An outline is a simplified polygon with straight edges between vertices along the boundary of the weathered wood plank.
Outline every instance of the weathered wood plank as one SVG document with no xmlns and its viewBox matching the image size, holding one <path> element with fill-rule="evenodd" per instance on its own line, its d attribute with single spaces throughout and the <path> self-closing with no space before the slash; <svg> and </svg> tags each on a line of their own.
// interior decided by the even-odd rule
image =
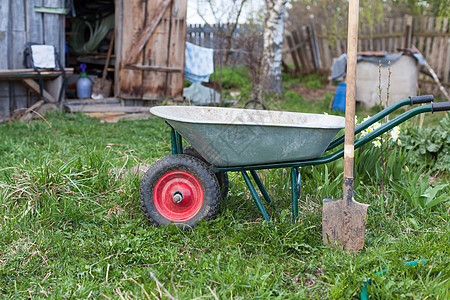
<svg viewBox="0 0 450 300">
<path fill-rule="evenodd" d="M 435 37 L 438 42 L 439 48 L 436 50 L 437 68 L 436 70 L 439 77 L 443 79 L 445 63 L 444 62 L 445 57 L 444 56 L 447 46 L 447 40 L 446 38 L 442 36 L 443 37 Z M 448 24 L 448 18 L 444 18 L 442 21 L 440 32 L 444 34 L 447 30 Z"/>
<path fill-rule="evenodd" d="M 43 0 L 28 0 L 26 10 L 26 20 L 27 42 L 33 42 L 42 44 L 44 41 L 44 31 L 42 14 L 34 11 L 34 6 L 43 6 Z"/>
<path fill-rule="evenodd" d="M 437 60 L 438 56 L 439 44 L 439 38 L 437 37 L 433 37 L 435 38 L 432 38 L 430 55 L 427 59 L 430 64 L 430 65 L 437 73 L 437 68 L 439 63 Z M 441 24 L 442 18 L 438 17 L 435 20 L 435 22 L 433 32 L 439 32 Z"/>
<path fill-rule="evenodd" d="M 163 0 L 161 1 L 152 1 L 148 2 L 147 7 L 152 7 L 152 9 L 147 11 L 148 16 L 147 21 L 146 19 L 147 24 L 143 30 L 136 39 L 134 44 L 128 50 L 127 60 L 126 64 L 133 64 L 137 62 L 140 53 L 144 48 L 152 35 L 158 26 L 163 17 L 167 15 L 167 9 L 173 0 Z"/>
<path fill-rule="evenodd" d="M 419 17 L 421 18 L 418 18 L 420 26 L 417 29 L 418 32 L 425 32 L 428 18 L 424 17 Z M 425 37 L 421 35 L 422 36 L 418 36 L 418 46 L 417 46 L 420 52 L 421 50 L 422 54 L 424 50 Z M 417 35 L 417 32 L 415 32 L 415 35 Z"/>
<path fill-rule="evenodd" d="M 43 0 L 25 0 L 26 5 L 25 9 L 25 13 L 26 41 L 35 43 L 44 44 L 44 33 L 43 18 L 42 14 L 34 11 L 34 6 L 43 6 Z M 39 100 L 39 97 L 33 93 L 29 93 L 29 96 L 27 100 L 27 107 Z M 63 32 L 64 34 L 64 30 L 60 30 Z"/>
<path fill-rule="evenodd" d="M 120 99 L 112 97 L 113 98 L 95 99 L 83 99 L 69 100 L 65 101 L 65 105 L 67 106 L 82 105 L 120 105 Z"/>
<path fill-rule="evenodd" d="M 172 31 L 171 33 L 172 2 L 171 6 L 164 10 L 164 13 L 161 17 L 159 22 L 144 48 L 144 65 L 148 65 L 162 67 L 168 67 L 169 59 L 170 42 Z M 147 71 L 143 73 L 143 99 L 154 100 L 162 100 L 168 93 L 168 88 L 167 73 Z M 155 0 L 147 2 L 147 16 L 154 16 L 156 11 L 158 14 L 161 6 L 167 2 L 167 0 Z"/>
<path fill-rule="evenodd" d="M 388 41 L 389 41 L 387 45 L 388 48 L 387 49 L 388 52 L 393 52 L 393 50 L 395 47 L 395 38 L 389 38 Z M 395 20 L 391 18 L 392 19 L 389 19 L 388 25 L 386 29 L 387 32 L 392 32 L 394 28 L 395 22 Z"/>
<path fill-rule="evenodd" d="M 331 54 L 329 43 L 327 38 L 321 38 L 321 43 L 323 47 L 323 52 L 321 57 L 326 57 L 325 60 L 325 66 L 326 68 L 330 68 L 332 64 L 332 60 L 333 58 Z M 320 24 L 320 26 L 317 26 L 322 34 L 326 32 L 326 28 L 324 24 Z"/>
<path fill-rule="evenodd" d="M 9 1 L 1 1 L 0 4 L 0 53 L 3 53 L 0 57 L 0 69 L 9 69 L 9 56 L 11 32 L 10 16 L 10 12 Z"/>
<path fill-rule="evenodd" d="M 315 58 L 314 60 L 312 45 L 313 46 L 311 42 L 310 35 L 308 30 L 308 26 L 306 26 L 305 30 L 301 31 L 303 32 L 303 36 L 302 39 L 304 40 L 304 44 L 305 48 L 304 49 L 307 56 L 307 62 L 309 63 L 309 67 L 313 70 L 316 70 Z"/>
<path fill-rule="evenodd" d="M 25 78 L 30 78 L 35 79 L 39 78 L 37 72 L 32 69 L 23 69 L 1 70 L 0 68 L 0 81 L 3 80 L 19 80 Z M 40 72 L 42 77 L 45 79 L 51 78 L 55 78 L 61 75 L 61 71 L 54 71 L 46 70 L 41 72 Z M 73 74 L 74 69 L 72 68 L 65 68 L 66 76 L 69 76 Z"/>
<path fill-rule="evenodd" d="M 115 112 L 132 113 L 149 112 L 149 107 L 144 106 L 138 107 L 140 106 L 123 106 L 101 105 L 67 105 L 64 107 L 70 112 L 88 112 L 92 113 L 101 112 Z"/>
<path fill-rule="evenodd" d="M 64 33 L 64 15 L 59 15 L 43 13 L 43 17 L 44 37 L 43 43 L 47 45 L 53 45 L 59 53 L 59 57 L 62 64 L 64 65 L 65 61 L 64 52 L 65 54 L 65 48 L 61 46 L 64 45 L 63 36 L 61 36 L 61 32 Z M 43 5 L 49 7 L 59 8 L 64 7 L 64 0 L 44 0 Z"/>
<path fill-rule="evenodd" d="M 11 36 L 9 64 L 9 69 L 23 68 L 23 56 L 24 46 L 26 42 L 25 5 L 25 0 L 20 0 L 18 1 L 11 1 L 10 6 L 11 12 Z M 17 82 L 10 82 L 10 86 L 13 90 L 10 92 L 11 98 L 11 103 L 10 107 L 14 109 L 22 108 L 26 108 L 28 103 L 28 93 L 26 87 Z"/>
<path fill-rule="evenodd" d="M 341 47 L 341 40 L 338 34 L 337 34 L 335 42 L 335 51 L 336 57 L 339 56 L 345 52 Z M 339 26 L 337 25 L 335 25 L 335 32 L 338 33 L 339 33 Z"/>
<path fill-rule="evenodd" d="M 129 69 L 145 71 L 163 72 L 166 73 L 179 73 L 183 72 L 183 69 L 179 67 L 163 67 L 159 66 L 143 65 L 138 65 L 132 64 L 134 65 L 127 65 L 126 64 L 125 69 Z"/>
<path fill-rule="evenodd" d="M 10 69 L 23 68 L 23 56 L 24 46 L 26 42 L 25 11 L 25 5 L 24 0 L 17 1 L 12 1 L 11 4 L 10 20 L 11 28 L 10 26 L 11 41 L 9 47 L 10 47 L 9 66 Z"/>
<path fill-rule="evenodd" d="M 122 41 L 123 37 L 122 33 L 123 23 L 123 0 L 115 0 L 115 47 L 114 51 L 115 55 L 115 61 L 114 84 L 114 97 L 118 97 L 120 94 L 120 88 L 121 84 L 120 81 L 120 77 L 122 57 L 122 45 L 123 45 Z"/>
<path fill-rule="evenodd" d="M 38 83 L 37 83 L 32 79 L 23 79 L 23 83 L 29 88 L 35 92 L 40 95 L 40 88 Z M 47 99 L 52 102 L 56 102 L 57 101 L 56 98 L 44 89 L 43 92 L 43 96 Z"/>
<path fill-rule="evenodd" d="M 403 28 L 404 32 L 404 38 L 402 48 L 411 48 L 412 42 L 412 35 L 413 17 L 408 15 L 404 17 L 404 24 Z"/>
<path fill-rule="evenodd" d="M 411 18 L 413 19 L 412 23 L 411 38 L 411 48 L 413 44 L 414 45 L 417 47 L 418 47 L 418 39 L 414 33 L 416 30 L 417 32 L 419 27 L 420 29 L 420 25 L 418 21 L 420 19 L 416 17 L 417 18 Z"/>
<path fill-rule="evenodd" d="M 302 42 L 300 33 L 301 29 L 300 30 L 292 32 L 292 37 L 296 46 L 298 46 L 297 51 L 297 56 L 299 57 L 301 64 L 302 71 L 307 72 L 311 71 L 310 70 L 309 67 L 306 62 L 305 55 L 302 53 L 304 52 L 302 47 L 300 46 Z"/>
<path fill-rule="evenodd" d="M 0 118 L 5 117 L 9 117 L 10 115 L 10 103 L 9 94 L 10 92 L 9 87 L 9 83 L 7 82 L 0 82 Z"/>
<path fill-rule="evenodd" d="M 431 55 L 432 37 L 427 37 L 426 40 L 425 51 L 423 52 L 422 53 L 428 61 Z M 427 28 L 427 32 L 433 32 L 434 30 L 434 24 L 435 18 L 433 17 L 429 17 L 428 20 Z"/>
<path fill-rule="evenodd" d="M 9 53 L 10 31 L 10 16 L 9 1 L 0 1 L 0 53 L 3 53 L 0 57 L 0 69 L 9 69 Z M 5 119 L 9 118 L 10 114 L 9 83 L 7 82 L 0 82 L 0 119 Z"/>
<path fill-rule="evenodd" d="M 183 71 L 176 73 L 167 73 L 167 80 L 168 84 L 167 91 L 167 95 L 170 99 L 179 100 L 183 100 L 184 72 L 184 66 L 186 35 L 186 29 L 187 1 L 183 0 L 175 0 L 172 9 L 170 40 L 169 41 L 169 59 L 168 64 L 169 68 L 179 68 Z M 206 47 L 207 47 L 205 38 L 203 39 Z"/>
<path fill-rule="evenodd" d="M 146 1 L 134 0 L 129 0 L 123 6 L 122 15 L 123 13 L 122 26 L 122 49 L 129 49 L 135 42 L 136 38 L 142 30 L 145 24 L 146 12 Z M 120 97 L 126 99 L 142 99 L 142 71 L 124 69 L 124 63 L 127 58 L 127 52 L 123 50 L 121 57 L 120 80 Z M 143 53 L 141 53 L 138 60 L 135 62 L 138 64 L 143 64 Z"/>
<path fill-rule="evenodd" d="M 393 52 L 397 52 L 397 51 L 398 48 L 402 48 L 404 44 L 404 40 L 403 42 L 404 36 L 402 31 L 403 27 L 403 23 L 404 19 L 400 17 L 398 19 L 397 17 L 395 30 L 394 32 L 399 35 L 397 39 L 396 38 L 395 49 L 393 49 Z"/>
<path fill-rule="evenodd" d="M 384 38 L 380 38 L 379 41 L 379 48 L 375 50 L 381 51 L 385 51 L 386 49 L 386 40 Z M 378 33 L 380 34 L 384 33 L 385 27 L 383 24 L 385 23 L 383 22 L 378 25 Z"/>
<path fill-rule="evenodd" d="M 300 72 L 300 67 L 298 59 L 296 53 L 296 51 L 292 50 L 289 52 L 292 58 L 294 64 L 295 72 L 298 73 Z M 291 36 L 289 35 L 287 35 L 286 38 L 288 46 L 291 49 L 293 49 L 295 46 Z"/>
<path fill-rule="evenodd" d="M 366 50 L 369 51 L 373 51 L 375 50 L 374 45 L 374 37 L 373 37 L 375 33 L 374 31 L 374 27 L 370 27 L 366 29 L 366 31 L 368 35 L 367 42 L 366 46 L 367 46 Z"/>
<path fill-rule="evenodd" d="M 369 51 L 369 41 L 368 43 L 370 33 L 369 32 L 367 26 L 362 26 L 360 30 L 360 32 L 366 37 L 364 38 L 359 39 L 360 42 L 358 46 L 358 50 L 361 51 Z"/>
<path fill-rule="evenodd" d="M 429 65 L 429 63 L 431 56 L 431 49 L 433 36 L 425 36 L 424 49 L 422 52 Z M 433 17 L 428 17 L 426 27 L 426 32 L 429 33 L 433 33 L 434 29 L 435 18 Z M 434 94 L 436 89 L 434 85 L 432 84 L 425 84 L 424 89 L 425 90 L 430 92 Z"/>
<path fill-rule="evenodd" d="M 450 82 L 449 78 L 450 68 L 450 38 L 447 38 L 446 41 L 446 55 L 444 73 L 443 80 L 445 83 L 449 83 Z"/>
</svg>

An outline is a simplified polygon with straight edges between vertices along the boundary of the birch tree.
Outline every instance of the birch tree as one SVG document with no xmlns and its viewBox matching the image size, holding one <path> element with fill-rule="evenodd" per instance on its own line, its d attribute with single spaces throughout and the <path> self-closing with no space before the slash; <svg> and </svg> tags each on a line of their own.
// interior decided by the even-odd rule
<svg viewBox="0 0 450 300">
<path fill-rule="evenodd" d="M 259 99 L 263 100 L 263 95 L 270 93 L 282 94 L 281 75 L 282 48 L 285 12 L 287 0 L 265 0 L 266 8 L 266 16 L 264 24 L 263 43 L 263 52 L 262 56 L 260 77 L 259 84 Z"/>
</svg>

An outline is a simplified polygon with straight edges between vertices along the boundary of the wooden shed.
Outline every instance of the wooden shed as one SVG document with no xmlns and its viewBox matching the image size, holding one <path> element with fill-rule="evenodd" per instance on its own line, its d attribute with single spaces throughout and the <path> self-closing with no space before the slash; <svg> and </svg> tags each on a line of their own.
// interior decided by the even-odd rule
<svg viewBox="0 0 450 300">
<path fill-rule="evenodd" d="M 104 66 L 108 73 L 108 79 L 113 81 L 113 90 L 110 96 L 120 100 L 126 105 L 144 105 L 150 100 L 161 100 L 165 99 L 182 100 L 184 76 L 184 53 L 186 38 L 186 24 L 187 0 L 12 0 L 1 0 L 0 5 L 0 53 L 6 53 L 0 57 L 0 118 L 4 119 L 12 116 L 17 109 L 29 107 L 39 99 L 39 89 L 26 84 L 25 79 L 35 80 L 36 76 L 32 70 L 24 70 L 23 61 L 25 45 L 28 41 L 48 45 L 53 45 L 59 54 L 59 59 L 70 75 L 74 71 L 75 75 L 69 83 L 69 89 L 75 85 L 80 63 L 88 63 L 88 74 L 92 79 L 101 75 Z M 73 37 L 85 38 L 90 44 L 88 28 L 92 31 L 94 21 L 89 25 L 82 12 L 89 12 L 102 19 L 102 13 L 89 8 L 96 3 L 108 3 L 112 9 L 113 31 L 104 36 L 103 45 L 109 45 L 109 39 L 114 36 L 114 44 L 110 64 L 105 66 L 106 51 L 101 51 L 100 46 L 83 54 L 76 53 L 71 44 Z M 50 71 L 45 74 L 45 84 L 49 94 L 57 95 L 62 79 L 60 73 Z M 86 22 L 87 26 L 81 26 L 83 31 L 74 32 L 74 19 L 82 22 Z M 67 93 L 69 98 L 75 97 L 73 93 Z"/>
</svg>

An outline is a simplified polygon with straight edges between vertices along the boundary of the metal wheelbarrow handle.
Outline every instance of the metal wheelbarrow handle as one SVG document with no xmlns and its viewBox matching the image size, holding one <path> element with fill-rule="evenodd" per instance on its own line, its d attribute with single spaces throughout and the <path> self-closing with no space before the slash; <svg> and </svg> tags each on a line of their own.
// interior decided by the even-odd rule
<svg viewBox="0 0 450 300">
<path fill-rule="evenodd" d="M 407 98 L 400 101 L 390 106 L 379 112 L 370 118 L 359 125 L 355 129 L 355 135 L 366 129 L 370 126 L 389 114 L 403 106 L 408 105 L 414 105 L 418 104 L 429 103 L 433 101 L 434 97 L 433 95 L 423 95 L 421 96 L 416 96 Z M 343 143 L 345 136 L 343 135 L 334 140 L 330 143 L 326 150 L 327 151 L 336 147 Z"/>
<path fill-rule="evenodd" d="M 434 96 L 432 95 L 420 95 L 422 96 L 417 96 L 409 97 L 411 103 L 409 104 L 413 105 L 418 104 L 429 103 L 433 101 L 434 100 Z"/>
<path fill-rule="evenodd" d="M 445 101 L 447 102 L 442 102 L 432 103 L 431 105 L 431 109 L 432 113 L 435 112 L 443 111 L 447 111 L 450 110 L 450 101 Z"/>
</svg>

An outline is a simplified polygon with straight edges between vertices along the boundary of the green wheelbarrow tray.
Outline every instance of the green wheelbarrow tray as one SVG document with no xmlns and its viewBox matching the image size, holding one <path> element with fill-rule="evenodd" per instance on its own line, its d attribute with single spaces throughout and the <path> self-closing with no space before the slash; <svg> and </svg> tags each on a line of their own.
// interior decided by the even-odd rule
<svg viewBox="0 0 450 300">
<path fill-rule="evenodd" d="M 191 146 L 195 148 L 208 163 L 218 167 L 233 167 L 255 165 L 266 163 L 287 162 L 297 160 L 307 160 L 319 157 L 323 154 L 332 140 L 345 125 L 345 118 L 338 116 L 289 112 L 215 107 L 182 106 L 159 106 L 151 108 L 151 113 L 165 119 L 167 123 L 179 133 Z"/>
<path fill-rule="evenodd" d="M 343 136 L 333 139 L 344 126 L 344 118 L 336 116 L 280 112 L 247 110 L 207 107 L 178 107 L 168 108 L 157 107 L 150 109 L 152 113 L 163 118 L 171 128 L 172 155 L 183 155 L 183 148 L 182 137 L 196 149 L 210 169 L 217 174 L 225 174 L 232 171 L 241 173 L 263 218 L 269 222 L 270 219 L 248 173 L 252 176 L 266 202 L 271 204 L 271 200 L 256 171 L 264 169 L 285 168 L 291 168 L 292 207 L 294 223 L 298 214 L 298 200 L 300 196 L 300 187 L 301 179 L 299 168 L 302 167 L 327 163 L 343 157 L 343 148 L 322 157 L 324 151 L 329 151 L 341 145 L 345 141 Z M 442 111 L 450 110 L 450 102 L 433 103 L 433 95 L 425 95 L 402 100 L 378 113 L 355 128 L 355 135 L 394 111 L 403 106 L 426 103 L 431 103 L 411 109 L 388 122 L 366 135 L 356 140 L 354 146 L 358 148 L 416 115 L 427 112 Z M 142 199 L 141 206 L 146 213 L 149 209 L 144 207 Z M 144 193 L 152 193 L 156 195 L 151 189 L 147 189 Z M 174 193 L 174 198 L 179 199 L 179 195 Z M 173 203 L 168 203 L 175 210 Z"/>
</svg>

